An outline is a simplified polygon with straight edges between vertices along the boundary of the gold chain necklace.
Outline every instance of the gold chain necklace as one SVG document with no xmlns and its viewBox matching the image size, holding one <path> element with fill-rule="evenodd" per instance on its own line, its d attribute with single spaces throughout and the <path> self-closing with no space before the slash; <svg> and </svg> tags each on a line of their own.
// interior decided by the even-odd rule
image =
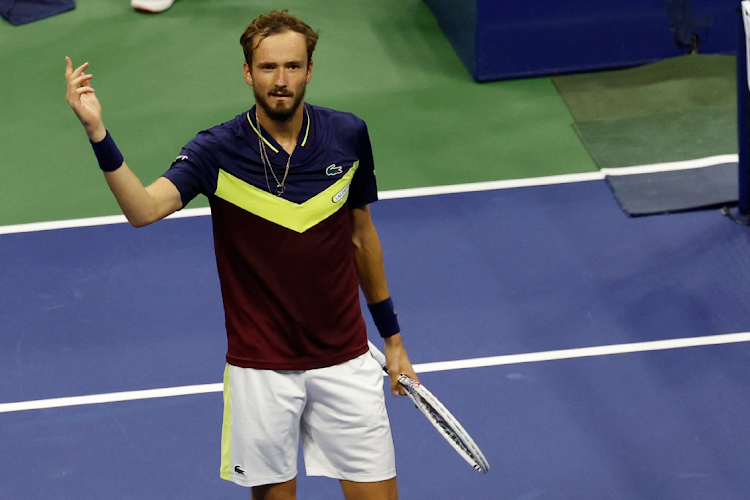
<svg viewBox="0 0 750 500">
<path fill-rule="evenodd" d="M 259 143 L 260 155 L 264 170 L 264 173 L 269 193 L 272 193 L 267 171 L 270 170 L 273 177 L 276 183 L 276 195 L 281 197 L 285 191 L 285 184 L 290 168 L 291 157 L 297 144 L 289 155 L 286 165 L 283 177 L 280 182 L 276 175 L 267 153 L 261 131 L 261 127 L 256 110 L 255 114 L 256 118 L 257 130 L 259 138 Z"/>
</svg>

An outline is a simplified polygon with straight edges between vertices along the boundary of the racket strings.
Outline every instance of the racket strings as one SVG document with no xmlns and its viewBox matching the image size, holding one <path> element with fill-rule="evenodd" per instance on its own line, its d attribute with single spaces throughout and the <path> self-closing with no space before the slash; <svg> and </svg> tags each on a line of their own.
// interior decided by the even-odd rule
<svg viewBox="0 0 750 500">
<path fill-rule="evenodd" d="M 488 472 L 489 464 L 481 451 L 461 425 L 430 391 L 420 384 L 403 375 L 399 380 L 416 406 L 428 417 L 435 428 L 442 433 L 457 452 L 476 470 L 482 473 Z"/>
<path fill-rule="evenodd" d="M 430 422 L 454 449 L 461 456 L 476 470 L 481 473 L 487 473 L 490 467 L 484 455 L 473 440 L 461 425 L 433 394 L 421 384 L 402 374 L 399 378 L 399 382 L 404 388 L 408 396 L 419 410 L 427 417 Z M 371 355 L 380 365 L 387 374 L 385 355 L 368 340 Z"/>
<path fill-rule="evenodd" d="M 418 399 L 414 402 L 418 407 L 422 407 L 427 411 L 429 415 L 445 434 L 468 455 L 473 456 L 466 444 L 456 433 L 451 426 L 429 402 L 423 397 L 419 393 L 412 385 L 405 387 L 413 399 Z"/>
</svg>

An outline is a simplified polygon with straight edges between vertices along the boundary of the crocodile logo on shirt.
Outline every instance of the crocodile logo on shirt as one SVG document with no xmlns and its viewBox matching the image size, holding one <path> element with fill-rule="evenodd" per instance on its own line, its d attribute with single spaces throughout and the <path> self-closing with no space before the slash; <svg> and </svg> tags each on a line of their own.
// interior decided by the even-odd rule
<svg viewBox="0 0 750 500">
<path fill-rule="evenodd" d="M 241 468 L 242 467 L 238 465 L 234 467 L 234 472 L 238 474 L 238 475 L 245 476 L 245 471 Z"/>
<path fill-rule="evenodd" d="M 334 164 L 332 164 L 327 167 L 325 171 L 327 176 L 332 176 L 341 175 L 343 172 L 343 168 L 342 166 L 338 166 Z"/>
</svg>

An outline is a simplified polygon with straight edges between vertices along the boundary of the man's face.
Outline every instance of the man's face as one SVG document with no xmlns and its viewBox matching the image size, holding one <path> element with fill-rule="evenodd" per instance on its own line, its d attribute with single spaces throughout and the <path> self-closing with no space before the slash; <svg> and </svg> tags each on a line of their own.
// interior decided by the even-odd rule
<svg viewBox="0 0 750 500">
<path fill-rule="evenodd" d="M 246 82 L 253 87 L 256 102 L 270 119 L 281 121 L 286 121 L 292 118 L 299 109 L 304 97 L 306 85 L 311 81 L 312 61 L 308 64 L 305 36 L 292 30 L 265 37 L 254 50 L 251 69 L 245 62 L 244 71 Z"/>
</svg>

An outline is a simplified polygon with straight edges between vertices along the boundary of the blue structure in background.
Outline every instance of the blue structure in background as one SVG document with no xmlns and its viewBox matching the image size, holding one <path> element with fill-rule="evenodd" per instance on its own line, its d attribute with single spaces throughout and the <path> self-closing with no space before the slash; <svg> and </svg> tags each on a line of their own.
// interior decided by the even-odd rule
<svg viewBox="0 0 750 500">
<path fill-rule="evenodd" d="M 748 75 L 746 34 L 742 15 L 740 13 L 739 18 L 737 49 L 737 81 L 738 139 L 739 190 L 738 209 L 736 215 L 726 212 L 738 222 L 744 225 L 750 225 L 750 160 L 749 156 L 750 150 L 750 109 L 748 105 Z"/>
<path fill-rule="evenodd" d="M 425 0 L 437 19 L 439 24 L 475 81 L 486 81 L 596 70 L 636 65 L 685 54 L 693 48 L 693 42 L 698 41 L 700 53 L 735 53 L 737 46 L 736 37 L 738 0 L 579 0 L 575 2 L 561 2 L 557 0 L 539 0 L 532 2 L 514 2 L 499 0 Z"/>
</svg>

